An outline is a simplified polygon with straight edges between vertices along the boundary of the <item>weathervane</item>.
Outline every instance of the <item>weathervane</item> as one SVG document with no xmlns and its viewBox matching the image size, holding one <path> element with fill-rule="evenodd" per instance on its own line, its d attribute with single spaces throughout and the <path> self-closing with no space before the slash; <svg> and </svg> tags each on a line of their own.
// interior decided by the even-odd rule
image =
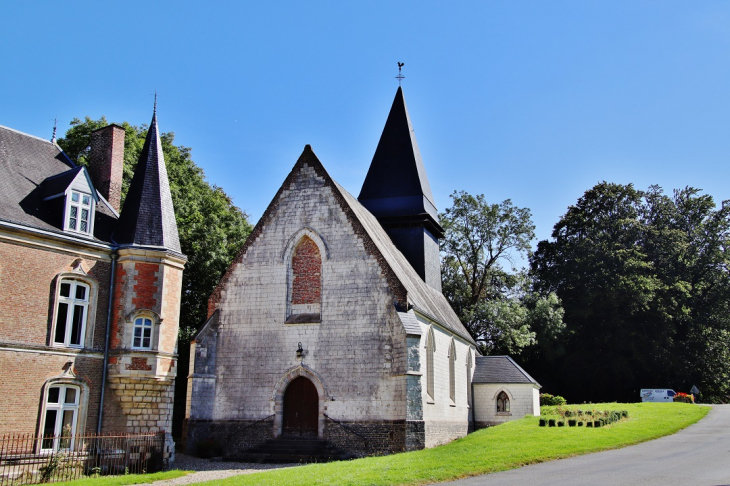
<svg viewBox="0 0 730 486">
<path fill-rule="evenodd" d="M 54 118 L 54 122 L 53 133 L 51 141 L 52 143 L 56 143 L 57 124 L 57 118 L 58 117 Z"/>
<path fill-rule="evenodd" d="M 402 79 L 406 78 L 403 76 L 401 71 L 403 66 L 404 66 L 404 63 L 400 62 L 396 63 L 398 64 L 399 73 L 397 77 L 395 78 L 399 80 L 399 88 L 401 85 Z"/>
</svg>

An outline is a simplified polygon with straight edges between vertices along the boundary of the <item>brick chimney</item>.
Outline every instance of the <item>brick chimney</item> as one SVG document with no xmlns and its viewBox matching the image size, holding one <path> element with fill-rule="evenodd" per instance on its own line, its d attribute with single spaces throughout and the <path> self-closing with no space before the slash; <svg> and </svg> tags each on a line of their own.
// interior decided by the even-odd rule
<svg viewBox="0 0 730 486">
<path fill-rule="evenodd" d="M 95 187 L 103 197 L 107 199 L 116 212 L 120 212 L 121 192 L 123 173 L 124 149 L 125 131 L 122 127 L 112 124 L 92 132 L 91 137 L 91 150 L 88 170 Z"/>
</svg>

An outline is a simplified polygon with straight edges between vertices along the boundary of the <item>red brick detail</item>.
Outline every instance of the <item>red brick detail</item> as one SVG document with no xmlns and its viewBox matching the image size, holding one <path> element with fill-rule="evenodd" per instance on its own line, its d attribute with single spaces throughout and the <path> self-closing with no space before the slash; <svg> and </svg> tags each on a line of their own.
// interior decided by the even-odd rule
<svg viewBox="0 0 730 486">
<path fill-rule="evenodd" d="M 157 302 L 156 294 L 158 293 L 158 277 L 159 265 L 155 264 L 139 262 L 135 264 L 136 276 L 136 281 L 134 287 L 134 296 L 132 299 L 132 305 L 134 309 L 152 309 L 156 308 Z"/>
<path fill-rule="evenodd" d="M 110 348 L 114 349 L 120 347 L 121 341 L 121 332 L 119 324 L 124 318 L 124 310 L 122 301 L 123 287 L 126 276 L 126 272 L 122 264 L 116 264 L 116 271 L 114 285 L 114 289 L 112 305 L 112 319 L 110 329 Z"/>
<path fill-rule="evenodd" d="M 131 357 L 131 364 L 127 364 L 125 367 L 126 370 L 134 370 L 149 371 L 153 369 L 148 363 L 147 358 L 135 357 Z"/>
<path fill-rule="evenodd" d="M 304 236 L 300 241 L 294 250 L 292 257 L 292 271 L 293 275 L 292 294 L 292 304 L 308 304 L 319 303 L 321 298 L 321 258 L 319 248 L 311 238 Z"/>
</svg>

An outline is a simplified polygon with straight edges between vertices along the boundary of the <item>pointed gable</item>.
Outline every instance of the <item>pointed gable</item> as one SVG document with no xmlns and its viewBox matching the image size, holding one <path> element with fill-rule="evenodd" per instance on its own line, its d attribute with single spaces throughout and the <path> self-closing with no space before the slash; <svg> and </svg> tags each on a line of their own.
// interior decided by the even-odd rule
<svg viewBox="0 0 730 486">
<path fill-rule="evenodd" d="M 112 238 L 118 243 L 139 246 L 162 247 L 180 253 L 181 249 L 172 200 L 155 110 L 139 160 L 118 222 Z"/>
<path fill-rule="evenodd" d="M 214 313 L 236 265 L 242 261 L 248 249 L 261 235 L 264 229 L 277 212 L 280 198 L 283 192 L 292 188 L 300 171 L 309 165 L 324 181 L 325 185 L 330 187 L 340 208 L 344 212 L 356 233 L 363 240 L 365 249 L 377 260 L 393 294 L 395 304 L 403 310 L 411 306 L 446 329 L 450 330 L 470 343 L 475 343 L 441 292 L 427 285 L 418 275 L 406 258 L 394 244 L 373 215 L 348 192 L 333 180 L 312 150 L 310 145 L 306 145 L 300 157 L 230 266 L 209 299 L 208 317 Z M 404 324 L 407 331 L 412 330 Z M 412 328 L 417 329 L 416 323 Z"/>
<path fill-rule="evenodd" d="M 402 90 L 399 86 L 383 131 L 358 199 L 367 209 L 377 217 L 401 217 L 422 215 L 426 214 L 437 223 L 438 216 L 433 196 L 420 153 L 405 102 Z"/>
</svg>

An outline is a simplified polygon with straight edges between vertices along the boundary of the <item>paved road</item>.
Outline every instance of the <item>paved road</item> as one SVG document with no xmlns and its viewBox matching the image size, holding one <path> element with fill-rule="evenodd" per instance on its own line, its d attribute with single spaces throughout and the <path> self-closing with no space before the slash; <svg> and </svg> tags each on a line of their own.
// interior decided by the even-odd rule
<svg viewBox="0 0 730 486">
<path fill-rule="evenodd" d="M 513 485 L 548 486 L 618 485 L 625 486 L 639 485 L 644 486 L 656 485 L 709 486 L 730 485 L 730 405 L 718 405 L 701 421 L 673 435 L 630 447 L 528 466 L 513 470 L 476 477 L 443 484 L 458 486 L 487 486 L 492 485 L 509 486 Z"/>
</svg>

